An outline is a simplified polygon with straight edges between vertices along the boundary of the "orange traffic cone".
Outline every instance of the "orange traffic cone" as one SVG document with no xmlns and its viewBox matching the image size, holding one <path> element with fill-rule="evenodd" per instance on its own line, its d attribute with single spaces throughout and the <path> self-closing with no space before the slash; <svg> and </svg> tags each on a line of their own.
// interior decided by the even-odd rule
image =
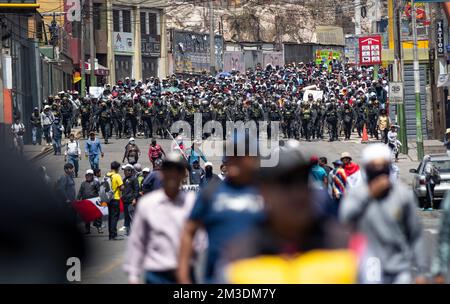
<svg viewBox="0 0 450 304">
<path fill-rule="evenodd" d="M 361 142 L 362 143 L 367 143 L 369 140 L 366 127 L 366 124 L 364 124 L 362 137 Z"/>
</svg>

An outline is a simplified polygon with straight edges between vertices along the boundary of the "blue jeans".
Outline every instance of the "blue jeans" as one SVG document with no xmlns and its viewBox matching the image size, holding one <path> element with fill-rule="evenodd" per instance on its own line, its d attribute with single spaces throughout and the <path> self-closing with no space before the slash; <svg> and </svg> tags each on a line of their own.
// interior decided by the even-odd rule
<svg viewBox="0 0 450 304">
<path fill-rule="evenodd" d="M 76 176 L 78 176 L 79 166 L 79 159 L 78 155 L 68 155 L 68 163 L 70 163 L 74 165 L 75 171 Z"/>
<path fill-rule="evenodd" d="M 173 271 L 147 271 L 145 274 L 145 280 L 146 284 L 175 284 L 177 283 L 175 274 L 175 270 L 171 270 Z"/>
<path fill-rule="evenodd" d="M 55 155 L 57 154 L 61 154 L 61 138 L 53 138 L 53 146 Z"/>
<path fill-rule="evenodd" d="M 92 170 L 99 169 L 99 154 L 91 154 L 93 155 L 89 155 L 89 159 L 90 165 Z"/>
<path fill-rule="evenodd" d="M 42 128 L 37 127 L 33 127 L 32 130 L 32 143 L 34 144 L 39 143 L 37 144 L 41 145 L 42 139 Z"/>
<path fill-rule="evenodd" d="M 50 132 L 51 125 L 44 125 L 43 130 L 44 135 L 47 142 L 47 144 L 51 143 L 51 139 Z"/>
</svg>

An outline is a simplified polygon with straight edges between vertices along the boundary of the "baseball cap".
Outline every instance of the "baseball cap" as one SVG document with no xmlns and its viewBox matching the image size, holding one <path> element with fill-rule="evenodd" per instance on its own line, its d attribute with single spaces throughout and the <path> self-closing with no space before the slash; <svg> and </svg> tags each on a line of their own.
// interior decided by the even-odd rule
<svg viewBox="0 0 450 304">
<path fill-rule="evenodd" d="M 213 164 L 210 162 L 206 162 L 205 165 L 205 167 L 209 166 L 213 167 Z"/>
<path fill-rule="evenodd" d="M 334 162 L 331 164 L 336 165 L 342 166 L 343 164 L 344 163 L 340 160 L 337 160 L 333 161 Z"/>
<path fill-rule="evenodd" d="M 149 173 L 150 172 L 150 168 L 146 167 L 142 169 L 142 172 L 148 172 Z"/>
<path fill-rule="evenodd" d="M 94 175 L 94 171 L 92 169 L 88 169 L 86 172 L 86 175 L 90 175 L 88 174 Z"/>
<path fill-rule="evenodd" d="M 129 164 L 125 164 L 127 165 L 122 166 L 122 170 L 128 170 L 126 169 L 134 170 L 134 169 L 133 165 Z"/>
<path fill-rule="evenodd" d="M 135 141 L 135 140 L 132 136 L 129 140 L 129 142 Z"/>
</svg>

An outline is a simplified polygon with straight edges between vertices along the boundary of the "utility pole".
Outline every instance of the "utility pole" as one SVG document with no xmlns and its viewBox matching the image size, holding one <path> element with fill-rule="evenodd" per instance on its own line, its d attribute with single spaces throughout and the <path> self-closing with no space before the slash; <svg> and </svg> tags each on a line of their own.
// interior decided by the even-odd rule
<svg viewBox="0 0 450 304">
<path fill-rule="evenodd" d="M 420 75 L 418 53 L 418 43 L 416 23 L 416 15 L 415 0 L 412 0 L 411 3 L 412 15 L 411 13 L 412 20 L 413 42 L 413 59 L 414 83 L 416 114 L 416 139 L 418 160 L 421 161 L 424 155 L 423 137 L 422 130 L 422 116 L 420 94 Z"/>
<path fill-rule="evenodd" d="M 394 56 L 393 79 L 394 82 L 403 82 L 403 70 L 402 49 L 400 19 L 400 7 L 401 3 L 397 2 L 396 4 L 392 6 L 393 12 L 394 38 Z M 397 121 L 400 127 L 399 132 L 399 138 L 402 144 L 400 148 L 400 152 L 404 154 L 408 154 L 408 148 L 406 126 L 405 115 L 404 102 L 403 100 L 396 105 Z"/>
<path fill-rule="evenodd" d="M 361 35 L 361 0 L 356 0 L 354 1 L 355 17 L 355 35 Z"/>
<path fill-rule="evenodd" d="M 86 90 L 85 92 L 86 86 L 86 76 L 85 61 L 84 42 L 85 38 L 84 31 L 84 18 L 83 14 L 84 6 L 84 1 L 82 0 L 81 7 L 81 11 L 82 11 L 81 15 L 80 24 L 80 60 L 81 74 L 80 87 L 80 91 L 81 97 L 85 97 L 86 95 Z"/>
<path fill-rule="evenodd" d="M 96 86 L 95 65 L 95 59 L 94 28 L 93 7 L 93 0 L 89 0 L 89 29 L 90 57 L 90 63 L 91 67 L 90 72 L 90 86 Z"/>
<path fill-rule="evenodd" d="M 215 73 L 215 44 L 214 25 L 214 13 L 213 0 L 209 1 L 210 21 L 210 30 L 209 28 L 210 34 L 210 72 L 213 76 Z"/>
</svg>

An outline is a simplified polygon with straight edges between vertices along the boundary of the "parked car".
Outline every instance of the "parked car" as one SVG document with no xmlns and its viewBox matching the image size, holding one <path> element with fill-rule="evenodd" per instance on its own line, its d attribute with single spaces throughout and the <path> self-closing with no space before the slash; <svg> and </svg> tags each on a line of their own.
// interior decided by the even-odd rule
<svg viewBox="0 0 450 304">
<path fill-rule="evenodd" d="M 437 167 L 440 173 L 441 179 L 440 184 L 435 186 L 434 197 L 434 201 L 441 201 L 446 191 L 450 189 L 450 157 L 446 155 L 429 155 L 431 160 L 427 160 L 427 156 L 426 155 L 416 170 L 411 168 L 409 172 L 414 173 L 412 184 L 413 189 L 419 201 L 420 207 L 423 207 L 426 197 L 425 175 L 424 171 L 427 163 L 430 161 Z"/>
</svg>

